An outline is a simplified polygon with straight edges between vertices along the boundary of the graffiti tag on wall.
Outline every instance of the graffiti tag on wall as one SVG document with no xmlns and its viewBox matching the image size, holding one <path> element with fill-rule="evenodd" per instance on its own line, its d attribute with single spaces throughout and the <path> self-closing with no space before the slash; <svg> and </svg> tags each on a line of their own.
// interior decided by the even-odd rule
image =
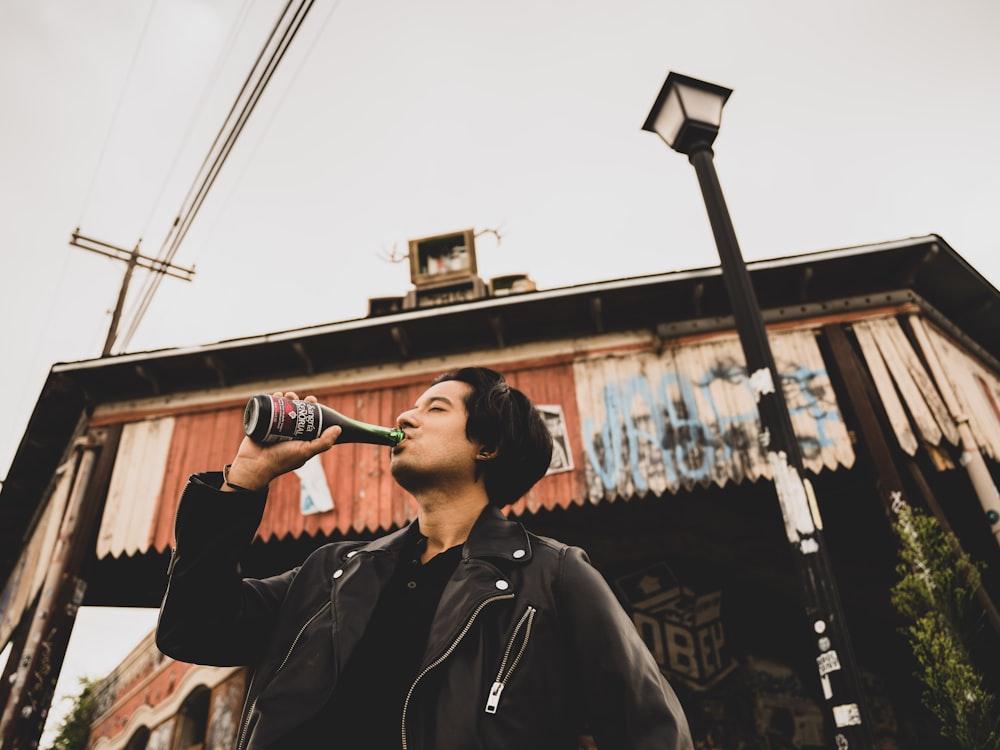
<svg viewBox="0 0 1000 750">
<path fill-rule="evenodd" d="M 728 338 L 676 347 L 663 352 L 578 361 L 574 366 L 582 418 L 582 438 L 587 458 L 586 475 L 591 499 L 689 489 L 697 484 L 708 485 L 769 476 L 770 469 L 759 442 L 760 422 L 738 339 Z M 806 468 L 812 471 L 853 465 L 854 453 L 812 331 L 786 331 L 771 337 L 775 359 Z"/>
</svg>

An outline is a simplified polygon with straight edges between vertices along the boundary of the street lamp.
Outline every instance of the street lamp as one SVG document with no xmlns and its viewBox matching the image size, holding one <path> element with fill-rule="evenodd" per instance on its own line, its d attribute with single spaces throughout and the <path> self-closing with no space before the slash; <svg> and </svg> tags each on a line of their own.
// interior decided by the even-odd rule
<svg viewBox="0 0 1000 750">
<path fill-rule="evenodd" d="M 761 310 L 743 260 L 714 165 L 712 147 L 720 128 L 722 109 L 733 90 L 672 72 L 668 76 L 642 128 L 656 134 L 674 150 L 687 155 L 696 172 L 721 260 L 722 274 L 746 361 L 749 383 L 756 401 L 761 423 L 761 443 L 769 464 L 803 597 L 827 713 L 838 750 L 872 747 L 873 741 L 862 691 L 822 532 L 822 523 L 812 485 L 804 475 L 802 459 L 766 332 Z"/>
</svg>

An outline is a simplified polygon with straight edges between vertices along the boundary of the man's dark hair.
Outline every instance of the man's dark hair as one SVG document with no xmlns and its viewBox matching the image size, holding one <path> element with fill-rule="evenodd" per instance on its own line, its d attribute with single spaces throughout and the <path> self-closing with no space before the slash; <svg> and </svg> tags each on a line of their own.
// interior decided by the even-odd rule
<svg viewBox="0 0 1000 750">
<path fill-rule="evenodd" d="M 489 450 L 496 450 L 496 458 L 481 462 L 478 469 L 484 477 L 485 487 L 491 504 L 503 507 L 520 499 L 546 472 L 551 462 L 552 438 L 541 416 L 527 397 L 520 391 L 509 386 L 503 376 L 491 369 L 480 367 L 467 367 L 438 376 L 433 382 L 458 381 L 470 385 L 472 390 L 465 402 L 468 415 L 466 435 L 469 439 L 480 442 Z"/>
</svg>

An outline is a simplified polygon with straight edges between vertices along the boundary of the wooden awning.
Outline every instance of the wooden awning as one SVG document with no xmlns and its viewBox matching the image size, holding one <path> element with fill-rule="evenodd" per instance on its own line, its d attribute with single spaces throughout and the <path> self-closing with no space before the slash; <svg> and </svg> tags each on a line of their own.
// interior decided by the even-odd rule
<svg viewBox="0 0 1000 750">
<path fill-rule="evenodd" d="M 958 421 L 967 420 L 977 448 L 994 460 L 1000 460 L 1000 377 L 940 329 L 917 315 L 909 315 L 901 321 L 892 316 L 853 323 L 853 329 L 899 444 L 908 455 L 915 455 L 921 444 L 935 448 L 946 442 L 954 447 L 959 445 Z M 946 451 L 935 451 L 934 456 L 942 465 L 952 465 Z M 931 362 L 937 362 L 938 368 L 931 368 Z"/>
</svg>

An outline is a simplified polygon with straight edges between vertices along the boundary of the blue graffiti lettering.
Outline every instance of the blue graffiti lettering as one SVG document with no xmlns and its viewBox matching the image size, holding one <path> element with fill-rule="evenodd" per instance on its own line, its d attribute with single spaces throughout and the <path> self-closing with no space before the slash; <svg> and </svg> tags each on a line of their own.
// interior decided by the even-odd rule
<svg viewBox="0 0 1000 750">
<path fill-rule="evenodd" d="M 680 472 L 685 477 L 696 481 L 708 477 L 715 460 L 715 447 L 712 442 L 709 427 L 699 419 L 694 390 L 688 380 L 672 372 L 665 374 L 661 382 L 661 392 L 668 425 L 664 444 L 665 448 L 672 446 L 673 457 Z M 680 395 L 680 402 L 675 402 L 670 396 L 670 387 L 675 385 Z"/>
<path fill-rule="evenodd" d="M 598 427 L 593 417 L 584 418 L 585 449 L 590 465 L 606 490 L 614 490 L 620 478 L 629 477 L 637 492 L 648 490 L 650 473 L 662 471 L 669 486 L 709 481 L 714 474 L 725 475 L 723 466 L 733 462 L 747 464 L 759 446 L 754 436 L 759 428 L 759 416 L 756 408 L 737 413 L 726 413 L 717 402 L 712 386 L 720 382 L 745 389 L 752 403 L 752 394 L 745 368 L 733 359 L 719 361 L 694 381 L 675 371 L 665 373 L 654 389 L 645 375 L 635 375 L 619 383 L 606 383 L 603 388 L 604 422 Z M 840 421 L 825 370 L 814 370 L 806 366 L 799 366 L 782 374 L 781 379 L 791 415 L 807 414 L 815 424 L 816 437 L 798 437 L 804 455 L 815 456 L 825 447 L 835 443 L 828 430 L 828 423 Z M 699 399 L 703 406 L 699 415 Z"/>
<path fill-rule="evenodd" d="M 593 417 L 584 418 L 583 427 L 586 435 L 593 435 L 593 439 L 585 441 L 585 449 L 589 461 L 606 489 L 614 489 L 616 485 L 616 478 L 619 472 L 619 463 L 622 447 L 621 433 L 618 427 L 620 423 L 620 397 L 617 388 L 609 384 L 604 387 L 605 422 L 595 435 Z"/>
</svg>

